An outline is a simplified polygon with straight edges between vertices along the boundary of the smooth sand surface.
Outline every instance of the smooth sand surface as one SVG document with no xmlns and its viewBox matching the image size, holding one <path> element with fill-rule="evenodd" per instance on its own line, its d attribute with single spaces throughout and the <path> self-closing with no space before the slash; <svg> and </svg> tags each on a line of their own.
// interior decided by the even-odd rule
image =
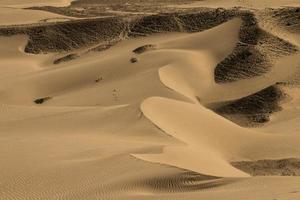
<svg viewBox="0 0 300 200">
<path fill-rule="evenodd" d="M 28 41 L 28 36 L 22 35 L 17 35 L 10 37 L 1 37 L 0 40 L 1 45 L 0 48 L 0 57 L 1 61 L 0 65 L 2 73 L 1 72 L 0 78 L 3 84 L 7 78 L 8 82 L 13 78 L 36 72 L 43 68 L 44 63 L 48 61 L 54 55 L 32 55 L 24 53 L 24 48 Z"/>
<path fill-rule="evenodd" d="M 26 10 L 21 8 L 26 8 L 36 6 L 52 6 L 61 7 L 68 6 L 71 2 L 71 0 L 52 0 L 48 1 L 34 0 L 19 0 L 15 1 L 9 0 L 2 0 L 0 3 L 0 26 L 28 24 L 38 23 L 42 23 L 44 21 L 54 22 L 59 21 L 67 21 L 75 18 L 65 16 L 44 11 L 34 10 Z"/>
<path fill-rule="evenodd" d="M 76 199 L 164 199 L 257 200 L 296 200 L 300 198 L 300 177 L 254 177 L 232 166 L 231 162 L 269 159 L 300 158 L 299 116 L 300 108 L 299 91 L 297 87 L 284 89 L 292 100 L 283 104 L 283 109 L 271 116 L 270 122 L 260 128 L 247 128 L 239 126 L 209 109 L 210 105 L 241 98 L 288 79 L 299 72 L 300 58 L 298 54 L 277 59 L 270 71 L 261 76 L 225 84 L 216 84 L 214 80 L 214 70 L 217 64 L 231 54 L 239 41 L 239 33 L 242 23 L 241 18 L 235 18 L 214 28 L 198 33 L 169 33 L 125 40 L 102 52 L 87 52 L 85 48 L 76 50 L 81 56 L 73 60 L 54 65 L 53 61 L 67 53 L 29 54 L 24 52 L 29 36 L 21 35 L 0 38 L 0 200 L 18 199 Z M 155 48 L 140 54 L 135 54 L 133 50 L 147 44 L 154 44 Z M 46 97 L 44 102 L 38 105 L 33 101 Z M 291 35 L 285 34 L 287 40 L 294 41 Z M 136 58 L 136 63 L 131 62 L 132 58 Z"/>
<path fill-rule="evenodd" d="M 60 21 L 67 21 L 75 18 L 60 15 L 44 11 L 32 10 L 26 10 L 19 8 L 15 8 L 1 7 L 0 5 L 0 26 L 16 25 L 20 25 L 42 23 L 45 21 L 53 22 Z"/>
<path fill-rule="evenodd" d="M 51 6 L 62 7 L 70 5 L 70 2 L 71 4 L 72 0 L 46 0 L 48 1 L 40 0 L 1 0 L 0 5 L 0 7 L 6 7 L 23 8 L 37 6 Z"/>
</svg>

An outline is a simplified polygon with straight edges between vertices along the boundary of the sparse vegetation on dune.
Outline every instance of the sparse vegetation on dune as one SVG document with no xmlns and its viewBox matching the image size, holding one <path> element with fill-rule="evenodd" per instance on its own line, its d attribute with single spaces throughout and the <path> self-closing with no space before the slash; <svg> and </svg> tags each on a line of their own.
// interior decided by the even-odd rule
<svg viewBox="0 0 300 200">
<path fill-rule="evenodd" d="M 279 87 L 275 86 L 271 86 L 267 88 L 249 96 L 236 100 L 232 102 L 228 102 L 224 105 L 214 110 L 219 114 L 237 123 L 242 126 L 258 126 L 269 121 L 269 117 L 275 112 L 281 111 L 280 103 L 286 95 L 281 91 Z"/>
<path fill-rule="evenodd" d="M 63 62 L 67 62 L 75 59 L 79 57 L 79 55 L 75 54 L 69 54 L 65 56 L 57 59 L 55 60 L 54 60 L 53 64 L 59 64 Z"/>
<path fill-rule="evenodd" d="M 64 22 L 35 25 L 27 27 L 25 26 L 10 27 L 0 28 L 0 35 L 4 36 L 8 36 L 18 34 L 27 34 L 29 37 L 29 41 L 25 48 L 25 52 L 38 54 L 39 53 L 57 52 L 64 51 L 68 51 L 84 47 L 88 47 L 95 44 L 117 39 L 124 30 L 125 26 L 124 21 L 117 18 L 108 18 L 104 19 L 88 19 Z"/>
<path fill-rule="evenodd" d="M 272 9 L 270 8 L 266 10 L 266 18 L 267 16 L 271 16 L 270 20 L 274 21 L 277 25 L 285 29 L 294 33 L 299 33 L 300 31 L 300 7 L 297 8 L 293 7 L 287 7 L 283 8 L 277 9 Z"/>
<path fill-rule="evenodd" d="M 0 154 L 3 161 L 0 165 L 0 200 L 41 199 L 90 200 L 99 199 L 163 199 L 211 199 L 215 200 L 268 199 L 298 199 L 300 180 L 300 116 L 300 66 L 300 8 L 290 7 L 298 0 L 189 0 L 77 0 L 72 2 L 68 0 L 50 0 L 46 2 L 39 0 L 2 0 L 14 8 L 2 8 L 12 17 L 19 17 L 20 7 L 26 7 L 24 12 L 36 14 L 30 21 L 12 19 L 13 23 L 2 20 L 0 30 Z M 39 6 L 40 5 L 68 5 L 67 7 Z M 292 4 L 285 7 L 274 7 L 278 5 L 286 5 L 287 1 Z"/>
<path fill-rule="evenodd" d="M 148 44 L 149 45 L 145 45 L 137 48 L 132 51 L 137 54 L 141 54 L 147 51 L 150 51 L 156 49 L 156 45 Z"/>
<path fill-rule="evenodd" d="M 232 165 L 254 176 L 300 176 L 300 160 L 298 159 L 281 159 L 279 160 L 265 160 L 251 161 L 233 162 Z"/>
<path fill-rule="evenodd" d="M 25 49 L 26 52 L 33 53 L 42 53 L 62 51 L 68 51 L 83 47 L 93 46 L 90 50 L 97 51 L 103 51 L 108 49 L 123 40 L 134 37 L 143 37 L 158 33 L 179 32 L 191 33 L 204 31 L 237 17 L 242 18 L 242 25 L 240 29 L 239 42 L 233 52 L 216 66 L 215 71 L 215 81 L 219 84 L 238 81 L 244 79 L 249 79 L 267 73 L 278 58 L 298 52 L 298 48 L 284 40 L 261 29 L 256 18 L 255 13 L 237 8 L 229 9 L 223 9 L 201 8 L 197 11 L 186 11 L 147 15 L 132 17 L 124 17 L 118 16 L 107 18 L 88 19 L 46 24 L 29 27 L 8 27 L 0 29 L 0 35 L 10 35 L 23 33 L 29 35 L 30 39 Z M 259 109 L 253 110 L 253 106 L 257 106 L 256 95 L 251 98 L 246 98 L 223 108 L 218 110 L 217 112 L 239 123 L 234 116 L 244 115 L 248 122 L 252 123 L 263 123 L 268 121 L 268 116 L 277 109 L 270 109 L 266 112 Z M 156 48 L 154 44 L 144 45 L 133 50 L 134 53 L 139 54 Z M 70 54 L 54 61 L 55 64 L 71 60 L 78 56 Z M 283 13 L 287 14 L 284 9 L 272 10 L 276 18 L 276 13 Z M 243 110 L 239 109 L 239 104 L 245 104 L 249 105 L 253 104 L 252 108 L 246 106 Z M 131 58 L 129 62 L 134 63 L 138 62 L 138 58 Z M 270 104 L 275 105 L 277 101 L 274 99 Z M 292 11 L 297 14 L 297 8 Z M 80 1 L 74 4 L 79 5 Z M 266 12 L 271 12 L 267 8 Z M 255 112 L 250 114 L 246 112 Z"/>
<path fill-rule="evenodd" d="M 44 98 L 39 98 L 33 101 L 37 104 L 42 104 L 51 99 L 53 97 L 42 97 Z"/>
</svg>

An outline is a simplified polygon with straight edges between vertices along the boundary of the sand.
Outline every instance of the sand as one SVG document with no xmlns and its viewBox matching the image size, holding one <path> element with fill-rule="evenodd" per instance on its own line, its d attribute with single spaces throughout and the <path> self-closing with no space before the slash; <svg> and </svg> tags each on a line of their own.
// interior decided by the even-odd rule
<svg viewBox="0 0 300 200">
<path fill-rule="evenodd" d="M 73 18 L 64 16 L 47 12 L 44 11 L 26 10 L 18 8 L 11 8 L 1 7 L 0 5 L 0 26 L 16 25 L 33 24 L 43 23 L 44 21 L 53 22 L 64 21 L 68 21 L 75 18 Z"/>
<path fill-rule="evenodd" d="M 299 84 L 298 79 L 300 60 L 298 37 L 300 32 L 287 30 L 272 21 L 268 21 L 261 11 L 255 11 L 259 21 L 258 25 L 266 34 L 258 38 L 259 43 L 249 45 L 265 55 L 270 67 L 264 74 L 225 83 L 216 83 L 215 78 L 215 71 L 219 63 L 232 55 L 240 45 L 245 45 L 240 36 L 246 19 L 239 16 L 234 17 L 207 30 L 190 33 L 169 31 L 152 34 L 142 37 L 130 37 L 123 32 L 120 36 L 120 41 L 98 51 L 93 50 L 101 43 L 90 44 L 64 51 L 60 50 L 41 53 L 24 52 L 29 41 L 35 37 L 21 33 L 0 37 L 0 199 L 52 199 L 158 199 L 267 200 L 295 200 L 300 198 L 299 160 L 300 156 L 299 115 Z M 266 121 L 254 124 L 241 125 L 238 120 L 254 112 L 251 100 L 255 103 L 254 107 L 265 106 L 262 111 L 268 110 Z M 246 98 L 247 103 L 242 112 L 231 113 L 235 118 L 217 110 Z M 274 98 L 274 102 L 268 102 L 268 97 L 258 95 L 262 90 L 273 87 L 285 94 L 281 99 Z M 4 22 L 15 27 L 20 22 L 23 28 L 36 22 L 37 18 L 28 21 L 18 18 L 19 22 L 14 20 Z M 199 5 L 217 5 L 221 7 L 230 2 L 210 1 L 200 1 Z M 19 6 L 21 2 L 4 1 L 3 5 Z M 293 1 L 276 1 L 273 6 L 294 3 Z M 36 5 L 40 2 L 26 1 L 22 5 Z M 57 38 L 49 25 L 47 33 L 52 34 L 52 39 Z M 13 14 L 18 16 L 27 11 L 22 9 Z M 249 62 L 257 62 L 257 57 L 251 58 Z M 262 1 L 266 6 L 271 7 L 270 2 Z M 55 5 L 62 2 L 54 1 L 48 5 Z M 278 42 L 278 37 L 289 43 Z M 253 95 L 260 100 L 252 100 Z"/>
<path fill-rule="evenodd" d="M 0 7 L 4 7 L 21 8 L 25 8 L 35 6 L 49 6 L 62 7 L 70 5 L 70 2 L 71 4 L 72 0 L 47 0 L 47 2 L 46 2 L 42 0 L 6 0 L 2 0 L 0 3 Z"/>
<path fill-rule="evenodd" d="M 190 4 L 184 5 L 180 5 L 180 7 L 190 8 L 193 7 L 212 7 L 216 8 L 221 7 L 230 8 L 236 6 L 258 9 L 269 8 L 273 8 L 285 6 L 296 6 L 294 7 L 300 6 L 300 4 L 298 0 L 264 0 L 260 1 L 252 0 L 202 0 L 204 1 L 197 2 L 197 1 Z"/>
<path fill-rule="evenodd" d="M 45 2 L 45 1 L 36 0 L 32 1 L 32 0 L 19 1 L 4 0 L 0 2 L 0 26 L 15 25 L 28 24 L 41 23 L 45 21 L 51 22 L 64 21 L 68 21 L 74 18 L 48 12 L 44 11 L 31 10 L 21 9 L 36 6 L 62 6 L 60 7 L 68 6 L 72 1 L 61 0 L 57 1 L 58 0 L 53 0 Z"/>
</svg>

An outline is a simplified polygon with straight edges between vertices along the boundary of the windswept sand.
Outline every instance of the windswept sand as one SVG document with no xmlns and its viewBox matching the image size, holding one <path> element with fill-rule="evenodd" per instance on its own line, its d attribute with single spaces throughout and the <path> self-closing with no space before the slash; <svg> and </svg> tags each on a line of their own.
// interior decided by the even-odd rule
<svg viewBox="0 0 300 200">
<path fill-rule="evenodd" d="M 49 6 L 62 7 L 70 5 L 70 2 L 71 4 L 72 0 L 46 0 L 48 1 L 40 0 L 1 0 L 0 5 L 0 7 L 4 7 L 21 8 L 25 8 L 35 6 Z"/>
<path fill-rule="evenodd" d="M 48 0 L 47 2 L 39 0 L 16 0 L 18 1 L 12 0 L 1 0 L 0 5 L 0 26 L 15 25 L 26 24 L 41 23 L 46 20 L 50 22 L 61 21 L 67 21 L 74 18 L 48 12 L 44 11 L 21 9 L 36 6 L 52 6 L 61 7 L 68 6 L 71 2 L 71 0 Z"/>
<path fill-rule="evenodd" d="M 62 21 L 68 21 L 75 18 L 60 15 L 44 11 L 30 10 L 26 10 L 18 8 L 12 8 L 0 7 L 0 26 L 17 25 L 21 25 L 42 23 L 45 21 L 53 22 Z"/>
<path fill-rule="evenodd" d="M 124 40 L 103 51 L 89 51 L 95 47 L 82 47 L 69 52 L 59 52 L 44 54 L 31 54 L 24 51 L 29 39 L 28 35 L 20 34 L 8 37 L 0 36 L 0 200 L 18 199 L 76 199 L 153 199 L 268 200 L 296 200 L 300 198 L 300 176 L 273 176 L 277 175 L 297 175 L 300 155 L 299 116 L 299 88 L 296 82 L 292 87 L 279 86 L 289 96 L 281 103 L 282 109 L 276 113 L 265 113 L 270 115 L 270 121 L 259 127 L 243 127 L 215 112 L 218 108 L 255 94 L 267 88 L 296 79 L 299 73 L 300 56 L 298 52 L 279 56 L 271 62 L 271 69 L 259 76 L 226 83 L 215 83 L 215 70 L 217 65 L 232 54 L 241 43 L 240 34 L 244 19 L 237 17 L 208 30 L 192 33 L 161 33 Z M 259 25 L 269 33 L 282 38 L 282 32 L 270 28 L 270 24 L 261 20 Z M 299 45 L 287 30 L 284 39 L 292 44 L 298 51 Z M 72 54 L 78 55 L 54 64 L 57 59 Z M 288 167 L 281 169 L 282 159 Z M 224 5 L 215 1 L 220 6 Z"/>
</svg>

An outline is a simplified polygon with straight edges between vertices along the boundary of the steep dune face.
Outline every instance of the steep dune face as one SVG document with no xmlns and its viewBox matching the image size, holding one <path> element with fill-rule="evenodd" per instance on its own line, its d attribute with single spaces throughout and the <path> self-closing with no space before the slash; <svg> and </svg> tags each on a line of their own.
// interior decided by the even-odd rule
<svg viewBox="0 0 300 200">
<path fill-rule="evenodd" d="M 161 45 L 161 48 L 167 49 L 176 49 L 182 58 L 180 60 L 179 55 L 177 56 L 178 60 L 165 66 L 159 70 L 160 78 L 165 85 L 190 98 L 207 104 L 208 95 L 209 91 L 214 90 L 215 85 L 214 78 L 214 71 L 216 64 L 226 58 L 233 50 L 238 40 L 238 35 L 241 22 L 238 18 L 222 26 L 218 27 L 210 31 L 203 32 L 171 41 Z M 218 35 L 228 35 L 228 40 L 224 40 Z M 229 36 L 228 32 L 232 33 Z"/>
<path fill-rule="evenodd" d="M 299 118 L 299 91 L 297 79 L 299 72 L 299 45 L 291 35 L 297 35 L 297 31 L 288 30 L 284 31 L 277 18 L 270 22 L 264 17 L 275 10 L 251 11 L 236 9 L 207 9 L 189 12 L 178 12 L 121 18 L 116 17 L 74 20 L 65 22 L 35 24 L 0 28 L 0 60 L 0 149 L 0 177 L 1 181 L 0 194 L 3 199 L 90 199 L 246 199 L 298 199 L 300 177 L 278 177 L 273 175 L 299 175 L 298 159 L 300 155 Z M 269 177 L 251 177 L 256 175 L 273 176 Z M 276 9 L 280 14 L 286 11 Z"/>
<path fill-rule="evenodd" d="M 274 158 L 283 156 L 292 157 L 299 154 L 299 150 L 295 150 L 294 146 L 299 142 L 296 135 L 288 139 L 281 136 L 268 136 L 268 140 L 262 133 L 254 133 L 229 125 L 232 123 L 221 118 L 219 119 L 215 118 L 198 103 L 207 100 L 208 90 L 215 94 L 214 87 L 222 94 L 223 100 L 227 98 L 225 92 L 226 87 L 222 88 L 222 85 L 214 85 L 213 78 L 213 70 L 217 63 L 226 57 L 226 52 L 219 52 L 226 50 L 228 55 L 233 49 L 232 44 L 237 43 L 239 28 L 241 24 L 239 20 L 234 20 L 221 26 L 208 31 L 184 38 L 178 39 L 175 45 L 178 49 L 189 49 L 189 55 L 197 54 L 201 55 L 192 59 L 189 56 L 182 53 L 185 60 L 170 64 L 166 67 L 160 68 L 160 77 L 163 83 L 178 92 L 190 98 L 195 100 L 195 104 L 189 104 L 156 98 L 147 100 L 143 103 L 142 108 L 143 113 L 152 121 L 166 132 L 184 142 L 187 145 L 183 147 L 168 147 L 164 149 L 162 154 L 156 155 L 137 156 L 146 160 L 174 165 L 201 173 L 216 176 L 243 176 L 243 173 L 239 173 L 232 167 L 226 165 L 225 159 L 259 159 L 261 156 L 266 157 L 270 156 Z M 263 149 L 258 146 L 267 140 L 275 143 L 269 146 L 275 148 L 266 150 L 262 152 L 246 155 L 248 144 L 250 149 Z M 205 61 L 202 51 L 207 52 L 211 57 L 215 59 L 214 62 Z M 230 35 L 226 41 L 222 40 L 218 42 L 216 34 Z M 265 100 L 270 104 L 262 105 L 261 109 L 268 109 L 268 105 L 272 104 L 271 100 Z M 241 107 L 255 113 L 259 111 L 242 105 Z M 240 147 L 244 147 L 242 155 L 235 154 L 235 152 L 241 153 Z M 255 102 L 255 99 L 247 99 L 246 102 L 250 103 Z M 289 146 L 281 143 L 287 139 Z M 238 109 L 239 105 L 231 104 L 232 107 Z M 270 112 L 275 110 L 275 108 L 270 107 Z M 211 166 L 216 166 L 221 167 L 216 169 Z M 199 156 L 196 163 L 194 158 Z M 213 126 L 218 123 L 217 129 Z M 206 166 L 202 163 L 211 163 Z M 161 47 L 168 46 L 170 42 Z M 201 64 L 196 63 L 201 60 Z M 296 140 L 296 144 L 291 144 Z M 223 154 L 224 158 L 218 154 Z M 188 41 L 197 41 L 196 43 Z M 224 138 L 228 139 L 227 143 Z M 241 137 L 237 136 L 241 133 Z M 201 49 L 192 48 L 197 47 Z M 258 106 L 257 104 L 252 107 Z"/>
<path fill-rule="evenodd" d="M 0 57 L 1 61 L 0 65 L 2 72 L 0 76 L 3 85 L 6 80 L 14 79 L 17 77 L 32 73 L 40 70 L 42 64 L 52 57 L 49 55 L 32 55 L 24 54 L 24 49 L 28 42 L 28 36 L 22 35 L 17 35 L 10 37 L 1 37 L 0 40 L 1 44 L 0 51 Z"/>
<path fill-rule="evenodd" d="M 178 102 L 166 99 L 157 98 L 153 98 L 143 102 L 142 109 L 145 115 L 166 132 L 186 143 L 178 147 L 168 147 L 164 149 L 162 154 L 154 155 L 146 155 L 138 157 L 151 161 L 165 163 L 189 169 L 204 174 L 216 176 L 230 177 L 239 176 L 244 177 L 243 173 L 239 173 L 232 167 L 224 162 L 227 159 L 233 159 L 244 160 L 248 159 L 257 160 L 264 158 L 276 159 L 286 157 L 293 157 L 299 155 L 300 149 L 296 148 L 299 138 L 297 135 L 292 136 L 276 135 L 270 135 L 262 133 L 257 133 L 243 129 L 233 124 L 199 105 Z M 264 141 L 269 141 L 270 146 L 265 147 Z M 197 162 L 195 159 L 197 156 Z"/>
</svg>

